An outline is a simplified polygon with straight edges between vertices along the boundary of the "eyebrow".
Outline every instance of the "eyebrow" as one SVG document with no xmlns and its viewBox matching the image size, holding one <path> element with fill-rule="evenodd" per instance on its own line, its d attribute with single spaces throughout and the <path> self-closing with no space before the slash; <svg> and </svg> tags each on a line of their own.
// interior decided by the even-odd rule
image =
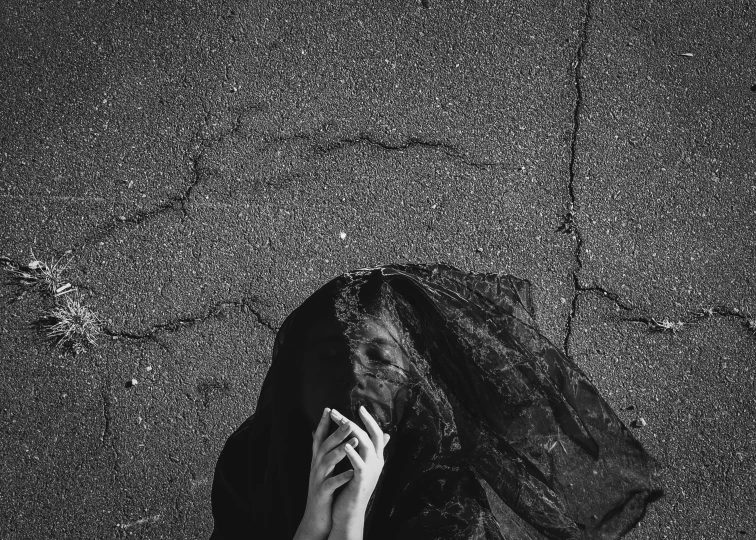
<svg viewBox="0 0 756 540">
<path fill-rule="evenodd" d="M 366 342 L 372 343 L 392 346 L 402 349 L 401 345 L 394 339 L 389 340 L 385 338 L 379 336 L 370 339 Z"/>
<path fill-rule="evenodd" d="M 344 335 L 332 335 L 321 339 L 311 346 L 316 349 L 327 345 L 334 342 L 341 343 L 350 343 Z M 390 346 L 397 348 L 403 352 L 403 349 L 400 344 L 393 339 L 390 340 L 380 336 L 376 336 L 366 341 L 366 343 Z"/>
<path fill-rule="evenodd" d="M 393 339 L 393 335 L 391 340 L 379 336 L 377 336 L 367 340 L 367 343 L 378 345 L 385 345 L 390 346 L 398 350 L 402 355 L 406 355 L 406 352 L 400 343 Z M 400 369 L 405 369 L 400 366 L 398 366 L 392 362 L 389 363 Z"/>
</svg>

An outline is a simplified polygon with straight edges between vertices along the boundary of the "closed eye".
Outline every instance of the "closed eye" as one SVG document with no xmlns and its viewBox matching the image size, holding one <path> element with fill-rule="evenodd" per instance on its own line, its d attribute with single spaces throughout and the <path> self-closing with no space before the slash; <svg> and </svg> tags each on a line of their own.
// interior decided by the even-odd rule
<svg viewBox="0 0 756 540">
<path fill-rule="evenodd" d="M 366 353 L 367 358 L 371 363 L 375 363 L 383 365 L 393 365 L 392 363 L 384 358 L 379 350 L 375 348 L 369 348 Z"/>
</svg>

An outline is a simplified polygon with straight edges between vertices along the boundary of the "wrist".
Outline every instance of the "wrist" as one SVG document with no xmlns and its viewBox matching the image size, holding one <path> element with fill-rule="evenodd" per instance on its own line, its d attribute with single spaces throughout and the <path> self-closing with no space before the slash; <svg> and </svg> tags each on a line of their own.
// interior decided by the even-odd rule
<svg viewBox="0 0 756 540">
<path fill-rule="evenodd" d="M 294 540 L 327 540 L 328 536 L 327 534 L 316 534 L 309 531 L 300 524 L 300 526 L 297 530 L 293 539 Z"/>
<path fill-rule="evenodd" d="M 364 513 L 360 513 L 353 516 L 341 523 L 334 523 L 327 540 L 362 540 L 364 528 Z"/>
<path fill-rule="evenodd" d="M 301 523 L 295 534 L 293 540 L 326 540 L 327 536 L 318 536 L 308 531 L 303 525 L 303 523 Z"/>
<path fill-rule="evenodd" d="M 293 540 L 326 540 L 328 537 L 328 531 L 330 528 L 330 519 L 324 519 L 325 513 L 318 514 L 318 513 L 313 514 L 308 507 L 298 527 Z"/>
</svg>

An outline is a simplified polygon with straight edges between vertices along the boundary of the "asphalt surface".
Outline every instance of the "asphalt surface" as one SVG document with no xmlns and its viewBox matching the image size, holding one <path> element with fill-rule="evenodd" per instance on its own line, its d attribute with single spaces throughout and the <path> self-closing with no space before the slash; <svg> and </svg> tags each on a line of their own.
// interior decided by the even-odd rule
<svg viewBox="0 0 756 540">
<path fill-rule="evenodd" d="M 756 334 L 746 326 L 756 315 L 756 170 L 754 148 L 756 120 L 756 6 L 751 2 L 527 2 L 392 1 L 388 2 L 7 2 L 0 3 L 0 252 L 20 263 L 56 259 L 70 250 L 71 266 L 64 275 L 105 322 L 106 335 L 84 355 L 54 348 L 28 325 L 53 306 L 51 298 L 3 287 L 0 347 L 0 537 L 5 538 L 203 538 L 213 529 L 209 498 L 214 463 L 227 436 L 253 411 L 279 323 L 310 294 L 342 271 L 385 263 L 444 261 L 475 272 L 506 272 L 532 280 L 542 333 L 580 364 L 653 456 L 658 458 L 667 496 L 650 507 L 645 520 L 627 538 L 756 538 Z M 649 332 L 652 324 L 666 320 L 685 323 L 674 332 Z M 690 312 L 714 307 L 707 318 Z"/>
</svg>

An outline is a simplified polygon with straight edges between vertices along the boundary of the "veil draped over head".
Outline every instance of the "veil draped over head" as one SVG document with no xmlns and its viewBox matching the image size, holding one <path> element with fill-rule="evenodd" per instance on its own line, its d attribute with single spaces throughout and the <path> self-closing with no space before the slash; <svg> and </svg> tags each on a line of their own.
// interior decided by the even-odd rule
<svg viewBox="0 0 756 540">
<path fill-rule="evenodd" d="M 366 512 L 364 540 L 503 539 L 502 531 L 517 539 L 618 539 L 643 517 L 647 505 L 663 494 L 653 477 L 654 462 L 602 398 L 581 369 L 539 332 L 536 322 L 530 282 L 507 274 L 470 274 L 444 264 L 393 264 L 348 272 L 324 285 L 288 316 L 276 336 L 272 364 L 263 383 L 256 410 L 228 440 L 217 462 L 212 494 L 215 540 L 243 538 L 292 540 L 304 513 L 308 490 L 312 435 L 324 407 L 333 407 L 365 429 L 357 409 L 363 404 L 391 438 L 384 451 L 385 465 Z M 483 478 L 498 495 L 507 514 L 498 525 L 479 479 Z M 347 457 L 335 467 L 334 475 L 351 467 Z"/>
</svg>

